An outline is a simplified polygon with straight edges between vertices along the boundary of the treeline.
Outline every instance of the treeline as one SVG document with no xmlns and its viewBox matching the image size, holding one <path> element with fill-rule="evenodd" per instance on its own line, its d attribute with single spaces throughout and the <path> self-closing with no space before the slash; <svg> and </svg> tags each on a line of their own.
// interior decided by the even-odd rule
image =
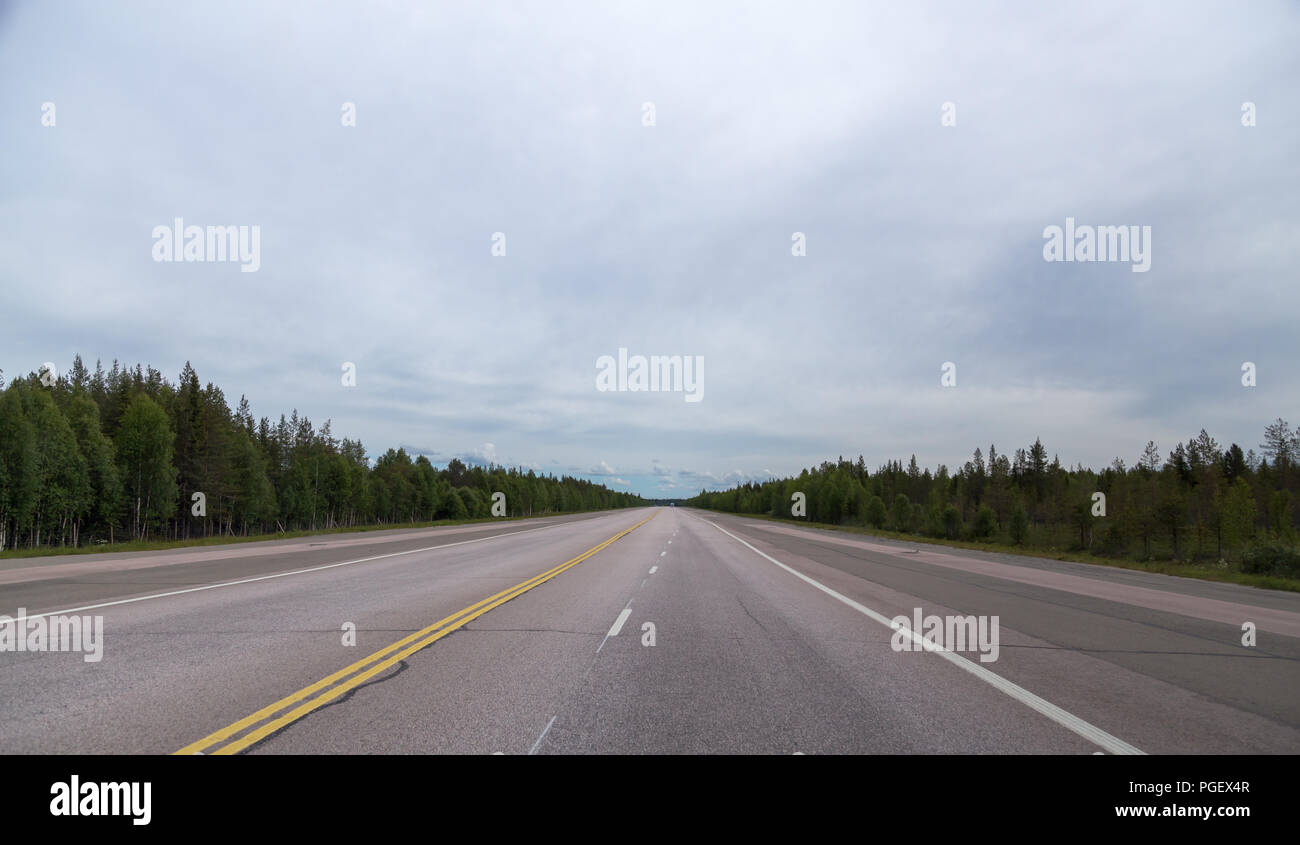
<svg viewBox="0 0 1300 845">
<path fill-rule="evenodd" d="M 1255 548 L 1293 548 L 1297 545 L 1296 510 L 1300 432 L 1280 419 L 1265 429 L 1262 456 L 1233 444 L 1224 448 L 1204 430 L 1162 458 L 1155 442 L 1149 442 L 1132 468 L 1119 458 L 1099 473 L 1081 465 L 1067 470 L 1055 456 L 1049 461 L 1041 440 L 1008 456 L 990 445 L 987 457 L 977 447 L 971 460 L 953 473 L 942 464 L 933 472 L 919 467 L 914 455 L 907 466 L 895 460 L 869 473 L 863 458 L 826 462 L 793 478 L 748 484 L 721 492 L 702 491 L 689 504 L 720 511 L 792 518 L 793 494 L 804 493 L 807 521 L 847 524 L 946 538 L 1087 551 L 1105 556 L 1188 561 L 1207 559 L 1251 563 Z M 1282 568 L 1295 564 L 1296 555 L 1283 554 Z"/>
<path fill-rule="evenodd" d="M 436 469 L 424 455 L 413 459 L 402 449 L 390 449 L 371 464 L 360 441 L 334 438 L 328 421 L 318 429 L 304 416 L 254 419 L 244 396 L 232 411 L 220 389 L 210 383 L 203 387 L 188 361 L 175 385 L 150 366 L 87 369 L 78 355 L 70 371 L 55 380 L 32 373 L 5 386 L 0 378 L 0 549 L 92 543 L 128 539 L 170 539 L 485 517 L 491 515 L 493 492 L 504 492 L 507 516 L 638 506 L 640 497 L 569 476 L 557 477 L 496 466 L 468 466 L 454 458 L 445 469 Z"/>
</svg>

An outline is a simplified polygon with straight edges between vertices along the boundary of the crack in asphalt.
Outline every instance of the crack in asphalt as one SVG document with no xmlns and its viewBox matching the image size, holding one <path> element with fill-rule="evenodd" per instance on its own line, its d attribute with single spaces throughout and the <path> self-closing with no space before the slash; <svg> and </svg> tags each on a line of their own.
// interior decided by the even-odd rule
<svg viewBox="0 0 1300 845">
<path fill-rule="evenodd" d="M 739 595 L 737 595 L 736 598 L 737 602 L 741 607 L 749 618 L 757 624 L 763 631 L 771 636 L 771 633 L 763 623 L 754 616 L 748 609 Z"/>
<path fill-rule="evenodd" d="M 311 716 L 334 706 L 348 701 L 357 692 L 367 687 L 387 681 L 400 675 L 408 669 L 409 665 L 405 659 L 391 668 L 397 671 L 392 671 L 352 688 L 335 700 L 318 708 L 269 734 L 251 745 L 239 751 L 238 756 L 247 754 L 305 721 Z"/>
<path fill-rule="evenodd" d="M 595 637 L 602 636 L 599 633 L 587 631 L 574 631 L 562 629 L 548 628 L 496 628 L 464 626 L 458 630 L 473 632 L 516 632 L 539 633 L 552 633 L 569 634 Z"/>
</svg>

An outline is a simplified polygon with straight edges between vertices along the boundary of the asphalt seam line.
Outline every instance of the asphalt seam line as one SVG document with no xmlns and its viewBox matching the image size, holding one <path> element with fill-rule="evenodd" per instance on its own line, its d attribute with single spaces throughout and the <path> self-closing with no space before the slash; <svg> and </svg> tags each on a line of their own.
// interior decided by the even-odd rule
<svg viewBox="0 0 1300 845">
<path fill-rule="evenodd" d="M 239 585 L 309 573 L 399 556 L 431 551 L 550 529 L 571 523 L 563 522 L 535 528 L 444 544 L 352 560 L 238 580 L 206 585 L 106 602 L 63 610 L 46 611 L 36 614 L 28 614 L 16 620 L 35 619 L 49 616 L 74 614 L 83 611 L 133 603 L 184 594 Z"/>
<path fill-rule="evenodd" d="M 174 754 L 235 754 L 300 719 L 418 651 L 423 649 L 482 615 L 577 565 L 633 531 L 653 518 L 653 514 L 579 555 L 492 596 L 487 597 L 348 666 L 180 749 Z M 225 743 L 211 752 L 206 749 Z M 281 713 L 296 704 L 293 710 Z"/>
<path fill-rule="evenodd" d="M 925 651 L 934 653 L 1078 735 L 1092 742 L 1113 754 L 1140 755 L 1144 752 L 1029 691 L 946 648 L 930 643 L 914 631 L 909 631 L 913 641 L 922 645 Z M 820 583 L 812 578 L 779 561 L 713 522 L 699 518 L 777 566 L 886 627 L 894 630 L 892 620 Z"/>
</svg>

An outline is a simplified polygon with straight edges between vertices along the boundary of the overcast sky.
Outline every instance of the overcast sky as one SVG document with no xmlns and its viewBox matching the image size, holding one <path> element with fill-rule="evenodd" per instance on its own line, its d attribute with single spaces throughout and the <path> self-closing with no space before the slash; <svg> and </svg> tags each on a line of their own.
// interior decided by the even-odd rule
<svg viewBox="0 0 1300 845">
<path fill-rule="evenodd" d="M 871 467 L 893 458 L 959 467 L 977 446 L 1011 452 L 1038 438 L 1066 464 L 1134 463 L 1149 438 L 1165 452 L 1200 431 L 1258 450 L 1265 424 L 1279 416 L 1300 423 L 1300 7 L 1293 3 L 593 3 L 578 4 L 64 3 L 0 3 L 0 366 L 8 378 L 74 357 L 153 364 L 174 381 L 186 359 L 234 403 L 246 393 L 256 417 L 297 411 L 365 444 L 372 457 L 399 445 L 441 464 L 458 455 L 588 477 L 651 496 L 679 496 L 862 453 Z M 1129 262 L 1045 262 L 1044 227 L 1076 224 L 1151 226 L 1151 269 L 1134 273 Z M 596 359 L 628 354 L 704 356 L 703 400 L 675 392 L 598 392 Z M 184 224 L 260 226 L 260 269 L 229 262 L 155 262 L 153 228 Z M 342 362 L 356 364 L 356 387 L 342 386 Z M 943 363 L 956 364 L 956 386 L 940 386 Z M 1256 387 L 1241 386 L 1245 361 L 1256 364 Z M 806 236 L 806 256 L 792 255 L 794 232 Z M 496 232 L 505 233 L 505 256 L 491 254 Z M 355 104 L 355 126 L 344 126 L 344 103 Z"/>
</svg>

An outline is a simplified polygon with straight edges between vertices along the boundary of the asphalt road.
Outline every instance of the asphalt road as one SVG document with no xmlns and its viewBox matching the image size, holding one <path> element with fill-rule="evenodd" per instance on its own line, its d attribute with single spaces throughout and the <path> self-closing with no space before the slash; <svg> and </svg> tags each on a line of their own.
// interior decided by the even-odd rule
<svg viewBox="0 0 1300 845">
<path fill-rule="evenodd" d="M 145 554 L 6 561 L 0 569 L 0 613 L 103 615 L 102 660 L 88 663 L 80 653 L 0 651 L 0 752 L 7 753 L 1036 753 L 1300 753 L 1300 595 L 1105 568 L 904 543 L 676 508 L 648 508 L 551 519 L 274 542 Z M 998 617 L 997 653 L 945 640 L 946 650 L 926 650 L 889 625 L 892 617 Z M 1256 645 L 1241 644 L 1246 622 L 1256 626 Z"/>
</svg>

